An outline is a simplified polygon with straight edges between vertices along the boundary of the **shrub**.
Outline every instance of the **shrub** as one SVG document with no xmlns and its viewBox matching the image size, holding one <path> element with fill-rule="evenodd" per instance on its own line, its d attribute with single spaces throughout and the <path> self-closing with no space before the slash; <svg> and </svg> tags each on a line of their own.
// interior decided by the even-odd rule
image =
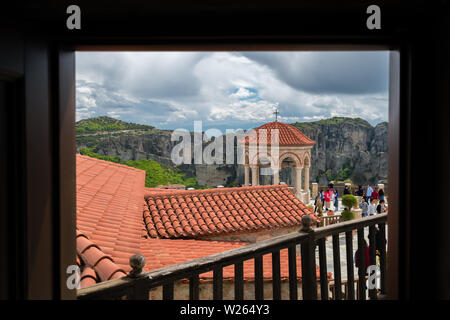
<svg viewBox="0 0 450 320">
<path fill-rule="evenodd" d="M 346 207 L 344 208 L 350 209 L 358 204 L 358 201 L 356 197 L 352 195 L 344 195 L 342 198 L 342 204 Z"/>
<path fill-rule="evenodd" d="M 347 221 L 351 220 L 355 218 L 355 213 L 350 210 L 349 210 L 345 209 L 347 210 L 342 211 L 341 216 L 343 221 Z"/>
</svg>

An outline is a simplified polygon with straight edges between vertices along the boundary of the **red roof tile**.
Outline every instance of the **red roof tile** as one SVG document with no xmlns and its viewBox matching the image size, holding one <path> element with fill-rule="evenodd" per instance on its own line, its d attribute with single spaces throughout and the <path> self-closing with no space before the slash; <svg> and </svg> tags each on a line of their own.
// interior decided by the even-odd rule
<svg viewBox="0 0 450 320">
<path fill-rule="evenodd" d="M 146 232 L 142 220 L 142 202 L 144 197 L 145 171 L 126 166 L 80 155 L 76 156 L 77 215 L 77 251 L 84 264 L 90 267 L 95 271 L 99 281 L 103 281 L 125 275 L 130 269 L 128 262 L 129 257 L 140 252 L 140 239 Z M 92 284 L 92 273 L 90 279 L 82 278 L 81 286 Z M 115 256 L 128 257 L 120 264 L 115 263 Z"/>
<path fill-rule="evenodd" d="M 186 236 L 231 230 L 250 230 L 266 227 L 268 222 L 277 221 L 279 226 L 298 223 L 301 215 L 308 211 L 300 201 L 295 198 L 291 192 L 284 187 L 264 186 L 260 187 L 221 189 L 200 191 L 166 190 L 162 192 L 144 188 L 145 172 L 137 169 L 84 156 L 77 155 L 77 262 L 81 267 L 81 286 L 86 287 L 97 282 L 124 276 L 130 270 L 129 258 L 136 253 L 144 254 L 147 263 L 144 269 L 148 271 L 240 247 L 247 243 L 216 241 L 170 239 L 157 239 L 155 237 Z M 249 261 L 244 264 L 244 280 L 253 279 L 253 261 Z M 271 277 L 271 263 L 269 254 L 264 260 L 264 278 Z M 288 277 L 287 259 L 282 251 L 282 278 Z M 233 278 L 233 267 L 226 267 L 224 271 L 224 279 Z M 210 279 L 212 273 L 201 274 L 201 279 Z M 144 201 L 144 194 L 151 199 L 151 204 Z M 156 215 L 150 215 L 150 211 L 162 212 Z"/>
<path fill-rule="evenodd" d="M 248 231 L 257 231 L 265 229 L 295 226 L 301 224 L 301 219 L 304 214 L 309 214 L 314 221 L 318 218 L 284 185 L 263 186 L 184 191 L 174 192 L 146 193 L 147 208 L 144 207 L 144 222 L 151 238 L 187 238 L 228 233 Z"/>
<path fill-rule="evenodd" d="M 87 238 L 88 237 L 77 230 L 77 256 L 81 270 L 81 287 L 89 286 L 98 282 L 109 280 L 126 275 L 125 271 L 117 265 L 111 257 L 105 253 L 95 244 Z"/>
<path fill-rule="evenodd" d="M 256 134 L 257 135 L 251 135 L 245 138 L 245 143 L 256 144 L 256 143 L 261 144 L 263 143 L 268 145 L 272 144 L 272 130 L 278 129 L 278 143 L 281 147 L 282 145 L 295 146 L 311 146 L 315 144 L 314 140 L 310 139 L 306 136 L 297 128 L 291 125 L 276 121 L 274 122 L 267 123 L 259 127 L 254 129 Z M 267 130 L 264 132 L 259 130 L 263 130 Z M 274 130 L 273 134 L 275 134 Z"/>
</svg>

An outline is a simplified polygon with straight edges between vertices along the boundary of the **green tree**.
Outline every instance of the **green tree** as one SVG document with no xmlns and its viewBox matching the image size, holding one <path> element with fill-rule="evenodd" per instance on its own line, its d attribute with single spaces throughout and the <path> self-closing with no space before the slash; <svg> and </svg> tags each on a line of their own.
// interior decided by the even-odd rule
<svg viewBox="0 0 450 320">
<path fill-rule="evenodd" d="M 355 215 L 353 211 L 351 211 L 351 208 L 357 205 L 358 201 L 356 197 L 352 195 L 348 194 L 349 195 L 344 195 L 342 198 L 342 204 L 343 204 L 345 208 L 346 209 L 342 211 L 341 216 L 343 221 L 346 221 L 354 219 Z"/>
<path fill-rule="evenodd" d="M 342 196 L 342 203 L 346 209 L 350 210 L 350 209 L 358 204 L 358 201 L 356 197 L 350 194 L 349 194 Z"/>
</svg>

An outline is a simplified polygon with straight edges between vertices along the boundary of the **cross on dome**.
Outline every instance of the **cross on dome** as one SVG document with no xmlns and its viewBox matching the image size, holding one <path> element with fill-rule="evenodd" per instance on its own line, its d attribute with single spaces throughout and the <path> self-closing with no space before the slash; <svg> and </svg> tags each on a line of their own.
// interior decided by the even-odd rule
<svg viewBox="0 0 450 320">
<path fill-rule="evenodd" d="M 274 109 L 276 110 L 272 113 L 274 113 L 276 118 L 275 121 L 276 122 L 277 122 L 277 118 L 279 114 L 279 112 L 277 108 Z"/>
</svg>

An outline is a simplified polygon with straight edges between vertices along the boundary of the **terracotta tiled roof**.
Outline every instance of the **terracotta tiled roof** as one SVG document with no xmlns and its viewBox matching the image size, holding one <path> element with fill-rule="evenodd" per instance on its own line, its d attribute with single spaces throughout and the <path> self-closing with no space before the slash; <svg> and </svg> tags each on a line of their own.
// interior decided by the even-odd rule
<svg viewBox="0 0 450 320">
<path fill-rule="evenodd" d="M 77 230 L 77 238 L 76 242 L 77 246 L 77 252 L 78 262 L 81 269 L 81 287 L 89 286 L 98 282 L 105 281 L 125 276 L 126 274 L 123 268 L 119 267 L 110 256 L 106 254 L 95 244 L 84 235 Z"/>
<path fill-rule="evenodd" d="M 144 208 L 144 222 L 151 238 L 188 238 L 226 233 L 256 231 L 266 229 L 295 226 L 301 224 L 301 219 L 304 214 L 309 214 L 314 221 L 318 218 L 284 185 L 274 185 L 272 186 L 263 186 L 184 191 L 174 192 L 146 193 L 148 208 Z"/>
<path fill-rule="evenodd" d="M 144 196 L 145 171 L 77 154 L 76 160 L 77 216 L 77 227 L 78 231 L 77 244 L 77 251 L 86 265 L 93 267 L 102 282 L 115 274 L 111 271 L 122 270 L 121 276 L 130 270 L 129 263 L 129 257 L 140 252 L 140 240 L 147 233 L 142 221 L 142 203 Z M 88 249 L 84 247 L 86 243 L 94 244 Z"/>
<path fill-rule="evenodd" d="M 130 271 L 129 258 L 136 253 L 144 254 L 147 263 L 144 269 L 148 271 L 240 247 L 247 243 L 215 241 L 175 239 L 156 239 L 148 238 L 148 233 L 143 221 L 146 216 L 148 227 L 149 205 L 144 200 L 144 194 L 154 201 L 159 200 L 157 205 L 170 203 L 177 204 L 183 210 L 189 207 L 194 213 L 193 217 L 199 217 L 193 210 L 194 197 L 207 201 L 203 207 L 206 212 L 211 212 L 210 208 L 218 212 L 211 220 L 219 219 L 218 226 L 240 228 L 247 227 L 251 230 L 267 226 L 267 222 L 277 222 L 279 226 L 299 223 L 299 218 L 307 209 L 283 186 L 267 186 L 247 188 L 236 188 L 199 191 L 167 190 L 156 190 L 152 188 L 145 188 L 145 171 L 84 156 L 77 155 L 77 262 L 81 267 L 81 286 L 86 287 L 98 282 L 123 276 Z M 244 264 L 244 280 L 253 279 L 253 261 L 249 261 Z M 226 206 L 239 204 L 246 214 L 239 216 L 225 216 L 228 211 L 237 210 Z M 268 279 L 271 275 L 271 266 L 270 255 L 264 258 L 264 277 Z M 282 251 L 282 277 L 288 277 L 287 256 Z M 226 267 L 224 271 L 224 279 L 231 279 L 233 275 L 233 267 Z M 173 229 L 178 228 L 172 213 L 164 218 L 164 223 L 171 221 Z M 212 273 L 201 274 L 201 279 L 211 279 Z M 176 217 L 184 229 L 185 221 L 182 216 Z M 197 230 L 193 225 L 204 226 L 199 219 L 192 225 L 192 230 Z M 193 219 L 186 213 L 185 218 Z M 260 213 L 258 217 L 256 207 Z"/>
<path fill-rule="evenodd" d="M 276 121 L 274 122 L 267 123 L 255 129 L 256 135 L 251 135 L 245 138 L 245 143 L 256 144 L 263 144 L 272 145 L 272 130 L 278 129 L 278 144 L 281 146 L 311 146 L 315 144 L 315 141 L 310 139 L 306 136 L 297 128 L 291 125 Z M 260 132 L 261 129 L 265 129 L 267 133 Z"/>
</svg>

